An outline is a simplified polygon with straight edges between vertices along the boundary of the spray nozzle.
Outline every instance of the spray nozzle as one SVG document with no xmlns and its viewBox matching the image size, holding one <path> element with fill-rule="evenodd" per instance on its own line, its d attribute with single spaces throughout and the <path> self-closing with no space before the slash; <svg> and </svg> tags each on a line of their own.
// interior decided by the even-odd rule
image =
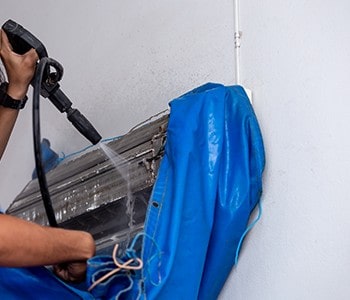
<svg viewBox="0 0 350 300">
<path fill-rule="evenodd" d="M 101 136 L 94 127 L 82 113 L 78 109 L 72 108 L 72 103 L 69 99 L 63 92 L 57 82 L 52 83 L 49 79 L 41 83 L 41 95 L 46 98 L 49 98 L 50 100 L 56 107 L 61 113 L 65 112 L 68 119 L 77 130 L 94 145 L 98 143 L 102 138 Z"/>
<path fill-rule="evenodd" d="M 78 109 L 69 108 L 67 112 L 67 117 L 68 119 L 80 133 L 88 139 L 91 143 L 95 145 L 96 144 L 101 140 L 101 136 L 99 134 L 89 121 L 86 119 L 84 115 L 80 113 Z"/>
</svg>

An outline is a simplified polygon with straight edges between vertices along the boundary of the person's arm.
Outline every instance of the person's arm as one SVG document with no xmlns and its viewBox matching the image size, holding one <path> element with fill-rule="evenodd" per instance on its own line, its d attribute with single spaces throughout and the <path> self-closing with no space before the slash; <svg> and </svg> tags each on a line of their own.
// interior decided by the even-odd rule
<svg viewBox="0 0 350 300">
<path fill-rule="evenodd" d="M 69 281 L 77 281 L 82 280 L 85 275 L 86 264 L 86 260 L 92 257 L 95 253 L 95 245 L 92 236 L 86 232 L 41 226 L 12 216 L 0 214 L 0 265 L 3 266 L 15 267 L 49 265 L 59 265 L 55 267 L 56 273 L 62 278 Z"/>
<path fill-rule="evenodd" d="M 35 71 L 35 66 L 38 59 L 37 52 L 33 49 L 22 55 L 19 55 L 13 52 L 5 32 L 1 29 L 0 46 L 0 56 L 5 67 L 9 83 L 7 90 L 7 94 L 13 98 L 20 100 L 24 98 L 27 92 L 31 80 Z M 1 159 L 16 121 L 18 114 L 18 110 L 13 109 L 0 106 L 0 159 Z"/>
<path fill-rule="evenodd" d="M 18 113 L 18 111 L 0 106 L 0 159 L 1 159 L 4 152 L 10 136 L 16 120 Z"/>
<path fill-rule="evenodd" d="M 70 230 L 43 226 L 8 215 L 2 214 L 0 216 L 0 265 L 5 266 L 18 267 L 29 266 L 50 265 L 73 261 L 80 262 L 85 261 L 94 255 L 95 251 L 95 246 L 94 241 L 90 234 L 84 231 Z"/>
<path fill-rule="evenodd" d="M 54 265 L 54 271 L 58 276 L 67 281 L 80 281 L 84 279 L 86 268 L 86 260 L 93 256 L 95 252 L 95 245 L 92 236 L 86 232 L 47 227 L 42 226 L 11 216 L 0 214 L 0 266 L 16 267 L 25 266 Z M 14 99 L 23 99 L 27 92 L 30 83 L 34 74 L 36 64 L 38 57 L 34 49 L 32 49 L 23 55 L 19 55 L 13 52 L 10 44 L 5 33 L 1 29 L 0 46 L 0 56 L 5 67 L 9 83 L 6 93 Z M 18 114 L 18 110 L 13 109 L 0 106 L 0 159 L 3 154 L 17 118 Z"/>
</svg>

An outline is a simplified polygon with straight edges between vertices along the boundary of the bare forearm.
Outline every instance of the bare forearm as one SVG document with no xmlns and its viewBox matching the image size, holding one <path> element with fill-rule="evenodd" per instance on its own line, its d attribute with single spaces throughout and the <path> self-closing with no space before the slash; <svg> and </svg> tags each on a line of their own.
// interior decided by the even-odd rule
<svg viewBox="0 0 350 300">
<path fill-rule="evenodd" d="M 1 159 L 13 129 L 19 112 L 17 110 L 0 106 L 0 159 Z M 11 96 L 12 98 L 17 99 L 22 99 L 25 95 L 28 87 L 24 86 L 19 86 L 15 84 L 10 83 L 8 87 L 7 94 Z"/>
<path fill-rule="evenodd" d="M 14 126 L 18 115 L 18 111 L 13 109 L 7 108 L 0 106 L 0 160 L 4 152 L 9 139 Z"/>
<path fill-rule="evenodd" d="M 65 262 L 80 261 L 84 261 L 94 255 L 95 249 L 94 242 L 90 234 L 80 231 L 67 230 L 56 228 L 45 227 L 10 216 L 6 215 L 0 215 L 0 265 L 16 267 L 23 266 L 52 265 Z"/>
</svg>

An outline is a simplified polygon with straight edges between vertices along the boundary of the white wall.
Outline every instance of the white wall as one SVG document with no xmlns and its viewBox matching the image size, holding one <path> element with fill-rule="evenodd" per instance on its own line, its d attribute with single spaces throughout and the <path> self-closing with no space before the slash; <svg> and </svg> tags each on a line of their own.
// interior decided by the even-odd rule
<svg viewBox="0 0 350 300">
<path fill-rule="evenodd" d="M 51 57 L 59 61 L 65 67 L 65 74 L 61 82 L 62 90 L 69 96 L 73 103 L 95 126 L 104 138 L 115 136 L 125 133 L 133 126 L 153 115 L 167 108 L 170 100 L 203 83 L 213 81 L 229 84 L 233 82 L 233 68 L 232 11 L 230 1 L 219 7 L 214 0 L 180 1 L 163 0 L 159 1 L 112 1 L 85 0 L 41 1 L 10 0 L 2 1 L 0 12 L 1 25 L 10 17 L 29 29 L 44 42 Z M 30 105 L 22 112 L 7 150 L 1 164 L 1 177 L 0 188 L 2 192 L 1 203 L 5 209 L 29 180 L 34 164 L 32 140 L 31 110 Z M 41 104 L 42 126 L 42 137 L 47 137 L 56 151 L 68 154 L 83 148 L 89 144 L 54 107 L 49 101 L 42 100 Z"/>
<path fill-rule="evenodd" d="M 267 164 L 264 180 L 263 218 L 249 235 L 243 248 L 238 266 L 232 273 L 219 299 L 255 300 L 260 299 L 350 299 L 348 276 L 350 269 L 350 220 L 347 215 L 350 208 L 348 192 L 350 162 L 348 156 L 350 143 L 347 137 L 350 113 L 350 88 L 347 82 L 350 60 L 350 39 L 348 15 L 350 2 L 346 1 L 252 1 L 241 1 L 242 49 L 242 82 L 253 91 L 255 109 L 263 132 L 266 150 Z M 26 26 L 44 41 L 50 55 L 62 63 L 65 68 L 62 88 L 75 104 L 100 131 L 104 138 L 124 133 L 132 126 L 167 107 L 168 101 L 188 90 L 208 81 L 232 84 L 234 79 L 233 40 L 233 1 L 197 0 L 101 1 L 85 0 L 39 1 L 12 0 L 1 2 L 0 22 L 12 18 Z M 31 131 L 31 110 L 29 106 L 22 113 L 0 167 L 1 206 L 5 209 L 28 181 L 34 165 Z M 49 138 L 55 151 L 69 153 L 89 145 L 54 107 L 42 100 L 42 136 Z"/>
<path fill-rule="evenodd" d="M 263 1 L 241 1 L 241 18 L 243 35 L 242 62 L 243 82 L 253 89 L 255 100 L 254 104 L 263 132 L 266 149 L 267 163 L 264 181 L 263 217 L 248 237 L 237 268 L 233 272 L 222 294 L 222 299 L 262 300 L 275 299 L 350 299 L 349 275 L 350 271 L 350 196 L 348 190 L 350 182 L 350 145 L 348 131 L 350 127 L 350 88 L 349 81 L 350 60 L 349 1 L 289 1 L 267 0 Z"/>
</svg>

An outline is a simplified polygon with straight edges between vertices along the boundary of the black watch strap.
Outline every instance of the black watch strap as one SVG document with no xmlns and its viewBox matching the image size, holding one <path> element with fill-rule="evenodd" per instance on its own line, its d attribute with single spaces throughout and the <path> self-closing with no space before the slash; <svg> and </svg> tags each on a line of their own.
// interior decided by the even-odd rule
<svg viewBox="0 0 350 300">
<path fill-rule="evenodd" d="M 7 94 L 7 90 L 8 84 L 9 83 L 5 82 L 0 85 L 0 104 L 1 106 L 13 109 L 19 110 L 24 108 L 27 100 L 29 98 L 26 96 L 23 98 L 25 99 L 19 100 L 13 99 L 12 97 Z"/>
</svg>

